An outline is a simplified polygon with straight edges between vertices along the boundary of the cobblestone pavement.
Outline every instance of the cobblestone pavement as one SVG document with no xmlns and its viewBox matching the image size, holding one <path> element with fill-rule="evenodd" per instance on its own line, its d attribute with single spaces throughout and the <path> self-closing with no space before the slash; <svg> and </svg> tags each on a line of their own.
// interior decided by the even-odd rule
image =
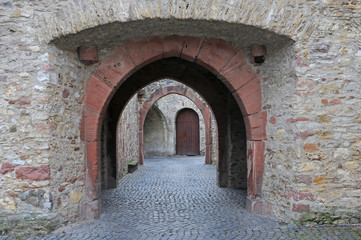
<svg viewBox="0 0 361 240">
<path fill-rule="evenodd" d="M 103 191 L 104 213 L 99 220 L 75 224 L 58 230 L 52 234 L 42 237 L 33 237 L 28 239 L 125 239 L 133 240 L 138 239 L 150 239 L 154 240 L 163 239 L 173 240 L 178 239 L 205 239 L 209 240 L 214 239 L 361 239 L 361 226 L 313 227 L 309 228 L 290 225 L 281 225 L 275 220 L 253 215 L 245 211 L 245 202 L 246 192 L 241 190 L 217 188 L 215 178 L 216 174 L 215 166 L 203 164 L 204 157 L 174 157 L 176 158 L 150 159 L 146 160 L 144 166 L 134 173 L 126 175 L 121 181 L 117 189 Z"/>
</svg>

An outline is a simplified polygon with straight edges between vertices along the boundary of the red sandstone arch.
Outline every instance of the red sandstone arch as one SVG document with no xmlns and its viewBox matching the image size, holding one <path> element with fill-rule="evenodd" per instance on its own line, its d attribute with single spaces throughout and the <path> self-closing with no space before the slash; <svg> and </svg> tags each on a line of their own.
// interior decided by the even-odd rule
<svg viewBox="0 0 361 240">
<path fill-rule="evenodd" d="M 242 52 L 231 44 L 223 40 L 194 37 L 168 36 L 162 38 L 158 37 L 127 43 L 115 49 L 112 54 L 99 65 L 88 80 L 85 93 L 83 116 L 80 126 L 81 138 L 86 144 L 85 161 L 86 174 L 85 179 L 85 214 L 89 217 L 99 217 L 100 210 L 98 198 L 100 194 L 100 135 L 103 116 L 113 95 L 129 76 L 144 66 L 162 58 L 177 57 L 200 65 L 215 75 L 225 84 L 236 100 L 244 118 L 248 141 L 250 141 L 250 147 L 247 154 L 248 164 L 247 188 L 249 201 L 248 205 L 251 211 L 257 210 L 257 204 L 256 197 L 261 197 L 261 191 L 264 167 L 264 152 L 266 136 L 265 128 L 268 114 L 262 110 L 262 101 L 261 82 L 260 78 L 246 60 Z"/>
<path fill-rule="evenodd" d="M 144 103 L 142 107 L 139 111 L 138 119 L 139 125 L 139 160 L 140 164 L 144 164 L 143 145 L 143 129 L 146 116 L 148 112 L 155 102 L 167 95 L 172 94 L 176 94 L 184 96 L 191 100 L 198 108 L 201 112 L 204 120 L 205 128 L 205 163 L 210 165 L 212 161 L 212 137 L 211 120 L 210 111 L 209 107 L 202 102 L 194 93 L 191 89 L 183 85 L 184 86 L 173 86 L 163 87 L 156 89 L 153 93 Z"/>
</svg>

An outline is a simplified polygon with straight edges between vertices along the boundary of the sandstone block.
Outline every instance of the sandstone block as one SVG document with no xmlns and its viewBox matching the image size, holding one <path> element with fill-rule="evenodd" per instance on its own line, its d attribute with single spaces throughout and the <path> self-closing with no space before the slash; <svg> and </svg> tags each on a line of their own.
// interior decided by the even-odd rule
<svg viewBox="0 0 361 240">
<path fill-rule="evenodd" d="M 96 46 L 93 46 L 89 47 L 80 47 L 79 50 L 79 58 L 80 62 L 84 63 L 85 64 L 90 64 L 98 62 L 98 53 L 97 48 Z"/>
<path fill-rule="evenodd" d="M 307 204 L 293 204 L 293 206 L 292 211 L 295 212 L 309 212 L 310 210 L 310 206 Z"/>
<path fill-rule="evenodd" d="M 73 205 L 79 203 L 82 198 L 83 198 L 83 194 L 81 192 L 75 191 L 71 193 L 70 196 L 70 203 Z"/>
<path fill-rule="evenodd" d="M 313 152 L 318 150 L 317 147 L 317 145 L 313 144 L 305 144 L 304 147 L 304 151 L 307 152 Z"/>
<path fill-rule="evenodd" d="M 9 163 L 3 163 L 1 168 L 0 170 L 0 174 L 5 174 L 9 172 L 14 170 L 14 165 L 13 165 Z"/>
<path fill-rule="evenodd" d="M 348 169 L 358 169 L 359 165 L 356 161 L 347 161 L 345 164 L 345 168 Z"/>
<path fill-rule="evenodd" d="M 301 121 L 309 121 L 309 118 L 305 117 L 299 117 L 297 118 L 291 118 L 286 120 L 287 123 L 293 123 Z"/>
<path fill-rule="evenodd" d="M 48 164 L 43 164 L 45 165 L 33 166 L 23 166 L 16 168 L 15 174 L 16 172 L 16 178 L 26 180 L 30 180 L 37 181 L 46 180 L 50 179 L 50 168 Z"/>
</svg>

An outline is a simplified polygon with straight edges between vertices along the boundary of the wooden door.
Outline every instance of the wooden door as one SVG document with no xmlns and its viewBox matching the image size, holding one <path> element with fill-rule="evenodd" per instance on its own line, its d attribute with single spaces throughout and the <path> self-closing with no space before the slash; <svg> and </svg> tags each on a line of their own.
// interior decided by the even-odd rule
<svg viewBox="0 0 361 240">
<path fill-rule="evenodd" d="M 176 120 L 176 154 L 181 155 L 200 155 L 199 124 L 199 119 L 197 113 L 191 109 L 182 109 L 178 114 Z"/>
</svg>

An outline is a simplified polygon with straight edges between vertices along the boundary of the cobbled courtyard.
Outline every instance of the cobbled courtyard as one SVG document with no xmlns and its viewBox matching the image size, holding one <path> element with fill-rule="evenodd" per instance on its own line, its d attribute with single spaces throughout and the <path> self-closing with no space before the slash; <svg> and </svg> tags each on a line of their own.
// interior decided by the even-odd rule
<svg viewBox="0 0 361 240">
<path fill-rule="evenodd" d="M 245 209 L 246 192 L 242 190 L 220 188 L 216 186 L 216 167 L 212 165 L 204 165 L 204 157 L 174 157 L 168 158 L 147 159 L 144 166 L 140 167 L 135 173 L 126 175 L 119 183 L 118 188 L 104 191 L 102 196 L 104 205 L 104 212 L 99 220 L 74 224 L 58 230 L 50 235 L 39 237 L 31 237 L 27 239 L 127 239 L 131 240 L 140 239 L 187 239 L 277 239 L 361 239 L 361 226 L 302 227 L 281 224 L 275 220 L 250 214 Z M 0 239 L 10 239 L 12 238 L 0 237 Z"/>
</svg>

